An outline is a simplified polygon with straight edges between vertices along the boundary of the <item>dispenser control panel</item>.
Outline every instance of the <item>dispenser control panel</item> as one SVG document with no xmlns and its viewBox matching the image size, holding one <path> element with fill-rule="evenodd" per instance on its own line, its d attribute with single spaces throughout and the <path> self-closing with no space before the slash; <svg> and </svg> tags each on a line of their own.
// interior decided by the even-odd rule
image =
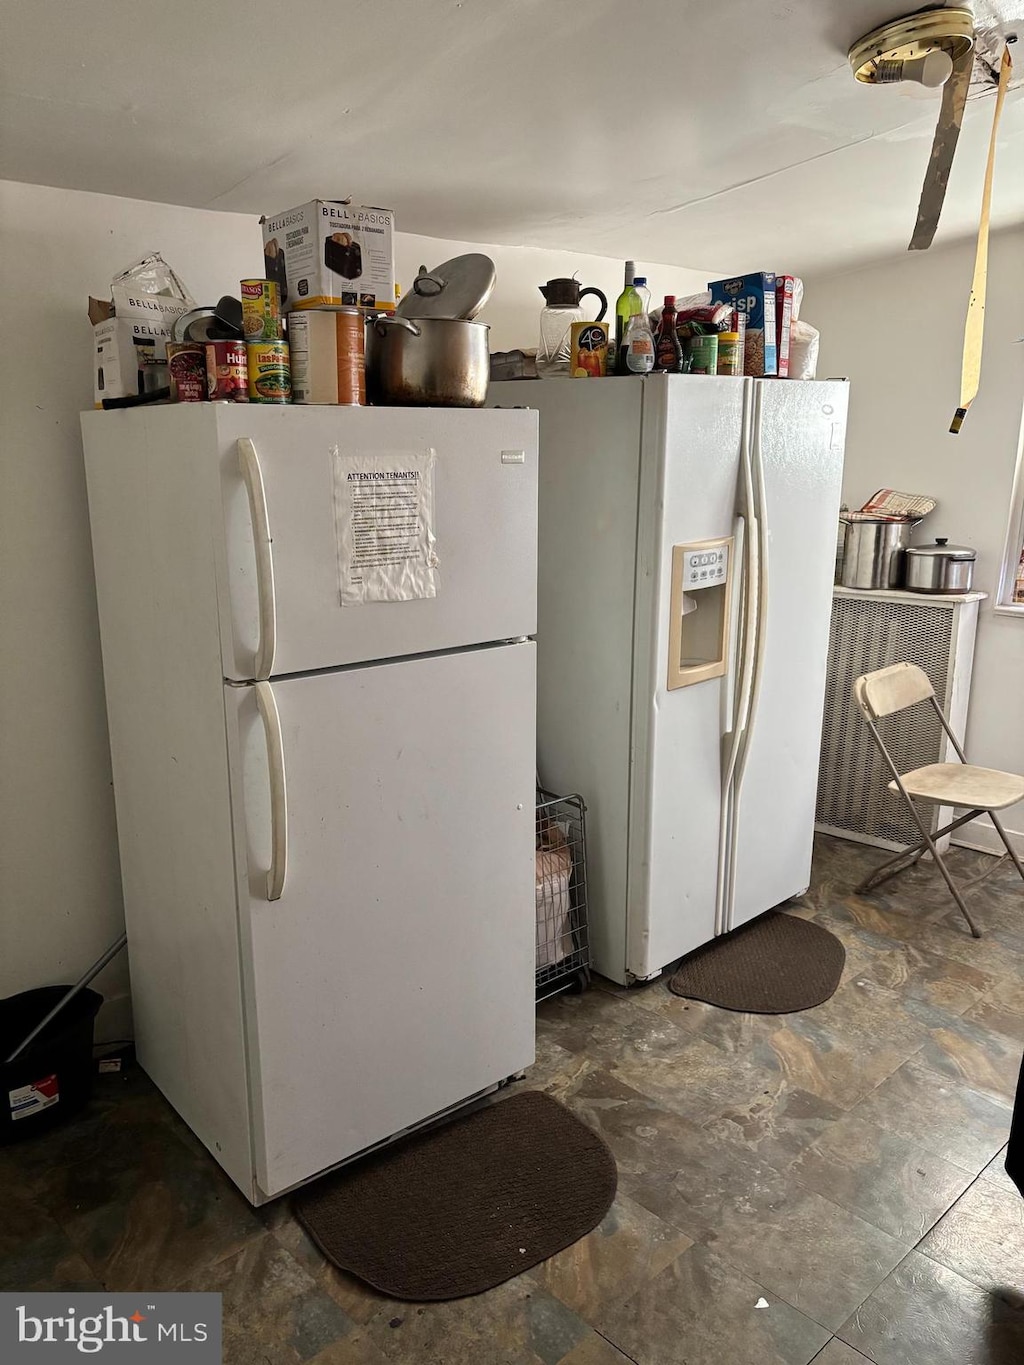
<svg viewBox="0 0 1024 1365">
<path fill-rule="evenodd" d="M 686 549 L 683 563 L 682 588 L 687 591 L 724 583 L 728 577 L 729 555 L 729 542 L 722 542 L 715 545 Z"/>
</svg>

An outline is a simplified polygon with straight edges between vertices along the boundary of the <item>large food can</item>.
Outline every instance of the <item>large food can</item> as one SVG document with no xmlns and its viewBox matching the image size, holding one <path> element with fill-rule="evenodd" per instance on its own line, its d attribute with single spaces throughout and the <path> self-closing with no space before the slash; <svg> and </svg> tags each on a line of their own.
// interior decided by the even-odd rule
<svg viewBox="0 0 1024 1365">
<path fill-rule="evenodd" d="M 689 360 L 688 372 L 694 374 L 716 375 L 717 371 L 718 351 L 718 334 L 692 336 L 688 339 L 686 352 Z"/>
<path fill-rule="evenodd" d="M 233 340 L 220 340 L 205 343 L 208 398 L 213 401 L 247 402 L 248 398 L 246 347 L 244 342 Z"/>
<path fill-rule="evenodd" d="M 276 281 L 265 279 L 249 279 L 240 281 L 240 286 L 243 320 L 243 331 L 246 342 L 280 340 L 282 336 L 280 289 Z"/>
<path fill-rule="evenodd" d="M 205 349 L 202 343 L 190 342 L 168 342 L 166 347 L 167 355 L 167 370 L 171 401 L 178 402 L 200 402 L 208 397 L 208 384 Z"/>
<path fill-rule="evenodd" d="M 248 343 L 246 347 L 248 360 L 248 401 L 262 403 L 287 403 L 291 401 L 291 384 L 288 342 L 274 341 Z"/>
<path fill-rule="evenodd" d="M 335 310 L 305 310 L 289 314 L 289 341 L 291 356 L 292 396 L 295 403 L 318 404 L 362 405 L 366 402 L 365 379 L 365 320 L 359 309 L 348 307 Z"/>
</svg>

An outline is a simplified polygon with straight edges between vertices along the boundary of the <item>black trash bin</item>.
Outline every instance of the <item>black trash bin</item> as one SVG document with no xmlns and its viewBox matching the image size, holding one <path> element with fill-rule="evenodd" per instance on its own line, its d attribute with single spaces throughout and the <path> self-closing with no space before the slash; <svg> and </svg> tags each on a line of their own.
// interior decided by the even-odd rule
<svg viewBox="0 0 1024 1365">
<path fill-rule="evenodd" d="M 85 1105 L 91 1096 L 94 1076 L 93 1049 L 94 1020 L 104 998 L 93 990 L 83 989 L 69 1001 L 37 1038 L 9 1064 L 3 1061 L 71 988 L 63 984 L 27 991 L 0 1001 L 0 1145 L 31 1137 L 65 1120 Z"/>
</svg>

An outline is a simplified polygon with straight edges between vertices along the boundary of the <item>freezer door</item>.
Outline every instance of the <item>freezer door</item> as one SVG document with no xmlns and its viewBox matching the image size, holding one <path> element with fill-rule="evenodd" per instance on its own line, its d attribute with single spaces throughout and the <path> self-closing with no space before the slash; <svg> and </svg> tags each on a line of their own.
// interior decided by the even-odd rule
<svg viewBox="0 0 1024 1365">
<path fill-rule="evenodd" d="M 722 736 L 733 651 L 730 630 L 723 641 L 723 605 L 733 620 L 742 545 L 736 510 L 744 388 L 742 380 L 712 377 L 654 377 L 645 381 L 637 558 L 633 712 L 633 770 L 631 784 L 626 966 L 631 976 L 646 978 L 714 937 L 720 824 Z M 728 546 L 727 574 L 681 592 L 681 547 L 708 554 L 707 574 L 723 565 L 717 554 Z M 687 685 L 679 685 L 680 663 L 706 651 L 721 666 L 689 667 Z"/>
<path fill-rule="evenodd" d="M 288 674 L 532 635 L 536 630 L 537 416 L 531 412 L 423 409 L 372 409 L 302 406 L 283 408 L 223 405 L 218 409 L 217 434 L 225 535 L 217 551 L 224 676 L 238 680 Z M 433 506 L 436 596 L 341 605 L 340 535 L 335 512 L 335 449 L 343 457 L 380 456 L 404 469 L 408 457 L 435 451 Z M 243 439 L 246 458 L 240 465 L 238 440 Z"/>
<path fill-rule="evenodd" d="M 226 686 L 241 900 L 242 957 L 257 1183 L 271 1197 L 528 1066 L 534 1057 L 535 890 L 534 847 L 535 645 L 527 642 L 271 682 L 259 708 L 255 686 Z"/>
<path fill-rule="evenodd" d="M 735 867 L 730 925 L 734 928 L 807 888 L 809 881 L 834 569 L 835 539 L 840 498 L 848 395 L 847 383 L 762 381 L 759 386 L 761 403 L 761 465 L 763 470 L 762 567 L 767 576 L 766 607 L 760 622 L 747 755 L 736 789 Z"/>
</svg>

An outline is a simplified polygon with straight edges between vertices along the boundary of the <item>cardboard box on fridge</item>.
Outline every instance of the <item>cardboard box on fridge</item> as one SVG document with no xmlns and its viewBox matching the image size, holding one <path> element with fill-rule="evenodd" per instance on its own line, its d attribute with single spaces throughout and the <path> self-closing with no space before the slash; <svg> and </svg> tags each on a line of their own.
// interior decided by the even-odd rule
<svg viewBox="0 0 1024 1365">
<path fill-rule="evenodd" d="M 93 326 L 94 356 L 94 405 L 100 409 L 105 398 L 119 398 L 138 395 L 166 386 L 166 336 L 156 336 L 151 326 L 131 319 L 109 316 Z"/>
<path fill-rule="evenodd" d="M 289 211 L 261 219 L 266 277 L 279 283 L 282 305 L 294 310 L 344 304 L 377 310 L 395 307 L 394 216 L 392 210 L 316 199 Z"/>
<path fill-rule="evenodd" d="M 730 279 L 709 282 L 713 303 L 730 303 L 739 311 L 746 314 L 747 322 L 744 344 L 744 374 L 756 377 L 777 375 L 776 318 L 776 278 L 774 272 L 764 271 Z"/>
<path fill-rule="evenodd" d="M 111 302 L 90 297 L 88 301 L 88 317 L 93 326 L 94 356 L 94 405 L 101 408 L 103 398 L 134 396 L 166 385 L 166 344 L 171 339 L 174 322 L 189 309 L 190 304 L 161 295 L 137 294 L 121 286 L 113 285 Z"/>
<path fill-rule="evenodd" d="M 791 275 L 776 274 L 776 324 L 777 370 L 778 377 L 788 377 L 790 369 L 790 358 L 791 338 L 794 304 L 795 277 Z"/>
</svg>

